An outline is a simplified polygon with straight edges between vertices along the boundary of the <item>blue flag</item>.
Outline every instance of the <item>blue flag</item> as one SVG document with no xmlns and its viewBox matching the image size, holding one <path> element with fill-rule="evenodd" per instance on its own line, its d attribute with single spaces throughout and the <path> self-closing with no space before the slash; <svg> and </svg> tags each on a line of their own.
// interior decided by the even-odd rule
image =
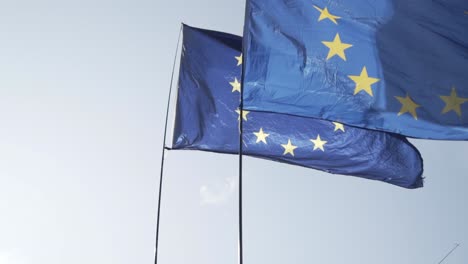
<svg viewBox="0 0 468 264">
<path fill-rule="evenodd" d="M 244 82 L 244 108 L 252 110 L 276 112 L 343 122 L 350 125 L 366 128 L 387 131 L 417 138 L 459 140 L 468 140 L 468 0 L 352 0 L 247 0 L 246 24 L 244 30 L 245 75 Z"/>
<path fill-rule="evenodd" d="M 387 133 L 350 127 L 339 123 L 273 113 L 246 111 L 240 116 L 239 108 L 241 87 L 240 82 L 243 59 L 241 52 L 241 38 L 233 35 L 183 26 L 183 42 L 173 144 L 173 149 L 188 149 L 237 154 L 239 150 L 239 119 L 243 118 L 243 138 L 244 154 L 262 158 L 321 170 L 333 173 L 352 175 L 386 182 L 406 188 L 422 187 L 422 160 L 418 151 L 403 137 Z"/>
</svg>

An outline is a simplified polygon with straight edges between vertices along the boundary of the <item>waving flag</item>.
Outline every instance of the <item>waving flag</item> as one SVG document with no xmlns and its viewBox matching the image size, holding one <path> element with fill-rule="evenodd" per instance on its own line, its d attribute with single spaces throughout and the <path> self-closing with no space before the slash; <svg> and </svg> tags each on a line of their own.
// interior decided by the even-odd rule
<svg viewBox="0 0 468 264">
<path fill-rule="evenodd" d="M 244 154 L 262 158 L 321 170 L 329 172 L 356 176 L 386 182 L 406 188 L 422 187 L 422 160 L 417 150 L 403 137 L 387 133 L 349 127 L 339 123 L 273 113 L 246 111 L 240 116 L 239 107 L 241 86 L 240 82 L 243 59 L 241 52 L 241 38 L 233 35 L 183 26 L 183 43 L 173 144 L 173 149 L 188 149 L 237 154 L 239 150 L 239 119 L 243 118 L 243 134 Z"/>
<path fill-rule="evenodd" d="M 353 126 L 392 132 L 419 138 L 457 140 L 468 140 L 468 0 L 431 1 L 423 0 L 352 0 L 247 0 L 244 47 L 245 53 L 244 105 L 246 109 L 275 112 L 339 121 Z"/>
</svg>

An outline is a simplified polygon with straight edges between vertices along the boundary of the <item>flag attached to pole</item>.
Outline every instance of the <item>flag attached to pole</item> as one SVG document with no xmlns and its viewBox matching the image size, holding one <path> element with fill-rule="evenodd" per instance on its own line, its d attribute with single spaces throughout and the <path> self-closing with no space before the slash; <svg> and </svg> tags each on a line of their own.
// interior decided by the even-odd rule
<svg viewBox="0 0 468 264">
<path fill-rule="evenodd" d="M 422 187 L 422 160 L 418 151 L 403 137 L 387 133 L 350 127 L 340 123 L 273 113 L 244 111 L 241 117 L 239 108 L 241 85 L 241 68 L 243 61 L 241 50 L 242 41 L 240 37 L 224 33 L 193 28 L 184 25 L 182 54 L 180 70 L 175 126 L 173 137 L 173 149 L 188 149 L 237 154 L 239 150 L 239 119 L 243 118 L 243 134 L 244 154 L 252 156 L 316 169 L 333 173 L 357 176 L 382 181 L 407 188 Z"/>
<path fill-rule="evenodd" d="M 434 1 L 418 0 L 355 0 L 351 1 L 333 0 L 247 0 L 244 48 L 245 52 L 244 108 L 251 110 L 268 111 L 339 121 L 354 126 L 391 132 L 418 138 L 456 140 L 468 140 L 468 14 L 468 2 L 464 0 Z"/>
</svg>

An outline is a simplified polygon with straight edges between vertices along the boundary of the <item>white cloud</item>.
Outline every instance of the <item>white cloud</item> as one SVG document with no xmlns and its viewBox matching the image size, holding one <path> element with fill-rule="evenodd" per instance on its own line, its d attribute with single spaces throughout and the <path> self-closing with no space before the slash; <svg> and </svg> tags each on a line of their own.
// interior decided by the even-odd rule
<svg viewBox="0 0 468 264">
<path fill-rule="evenodd" d="M 204 205 L 220 205 L 225 203 L 232 195 L 236 189 L 236 179 L 233 177 L 228 177 L 224 179 L 223 183 L 217 186 L 208 187 L 207 185 L 200 186 L 200 190 L 201 204 Z"/>
</svg>

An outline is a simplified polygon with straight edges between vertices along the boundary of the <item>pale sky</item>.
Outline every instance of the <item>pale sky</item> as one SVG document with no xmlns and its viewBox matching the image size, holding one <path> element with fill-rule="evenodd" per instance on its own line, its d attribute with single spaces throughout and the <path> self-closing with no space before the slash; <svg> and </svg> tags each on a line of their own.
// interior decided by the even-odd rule
<svg viewBox="0 0 468 264">
<path fill-rule="evenodd" d="M 158 182 L 165 109 L 177 37 L 181 21 L 191 25 L 240 35 L 242 31 L 245 0 L 151 1 L 147 0 L 86 0 L 76 1 L 42 0 L 0 1 L 0 264 L 116 264 L 153 263 Z M 358 178 L 329 174 L 309 169 L 245 157 L 244 172 L 244 239 L 245 263 L 395 264 L 438 263 L 456 243 L 462 244 L 444 263 L 468 263 L 468 161 L 468 142 L 412 140 L 422 153 L 425 166 L 426 187 L 416 190 L 407 190 L 383 183 Z M 160 264 L 237 264 L 237 156 L 189 151 L 171 151 L 167 156 L 161 217 Z"/>
</svg>

